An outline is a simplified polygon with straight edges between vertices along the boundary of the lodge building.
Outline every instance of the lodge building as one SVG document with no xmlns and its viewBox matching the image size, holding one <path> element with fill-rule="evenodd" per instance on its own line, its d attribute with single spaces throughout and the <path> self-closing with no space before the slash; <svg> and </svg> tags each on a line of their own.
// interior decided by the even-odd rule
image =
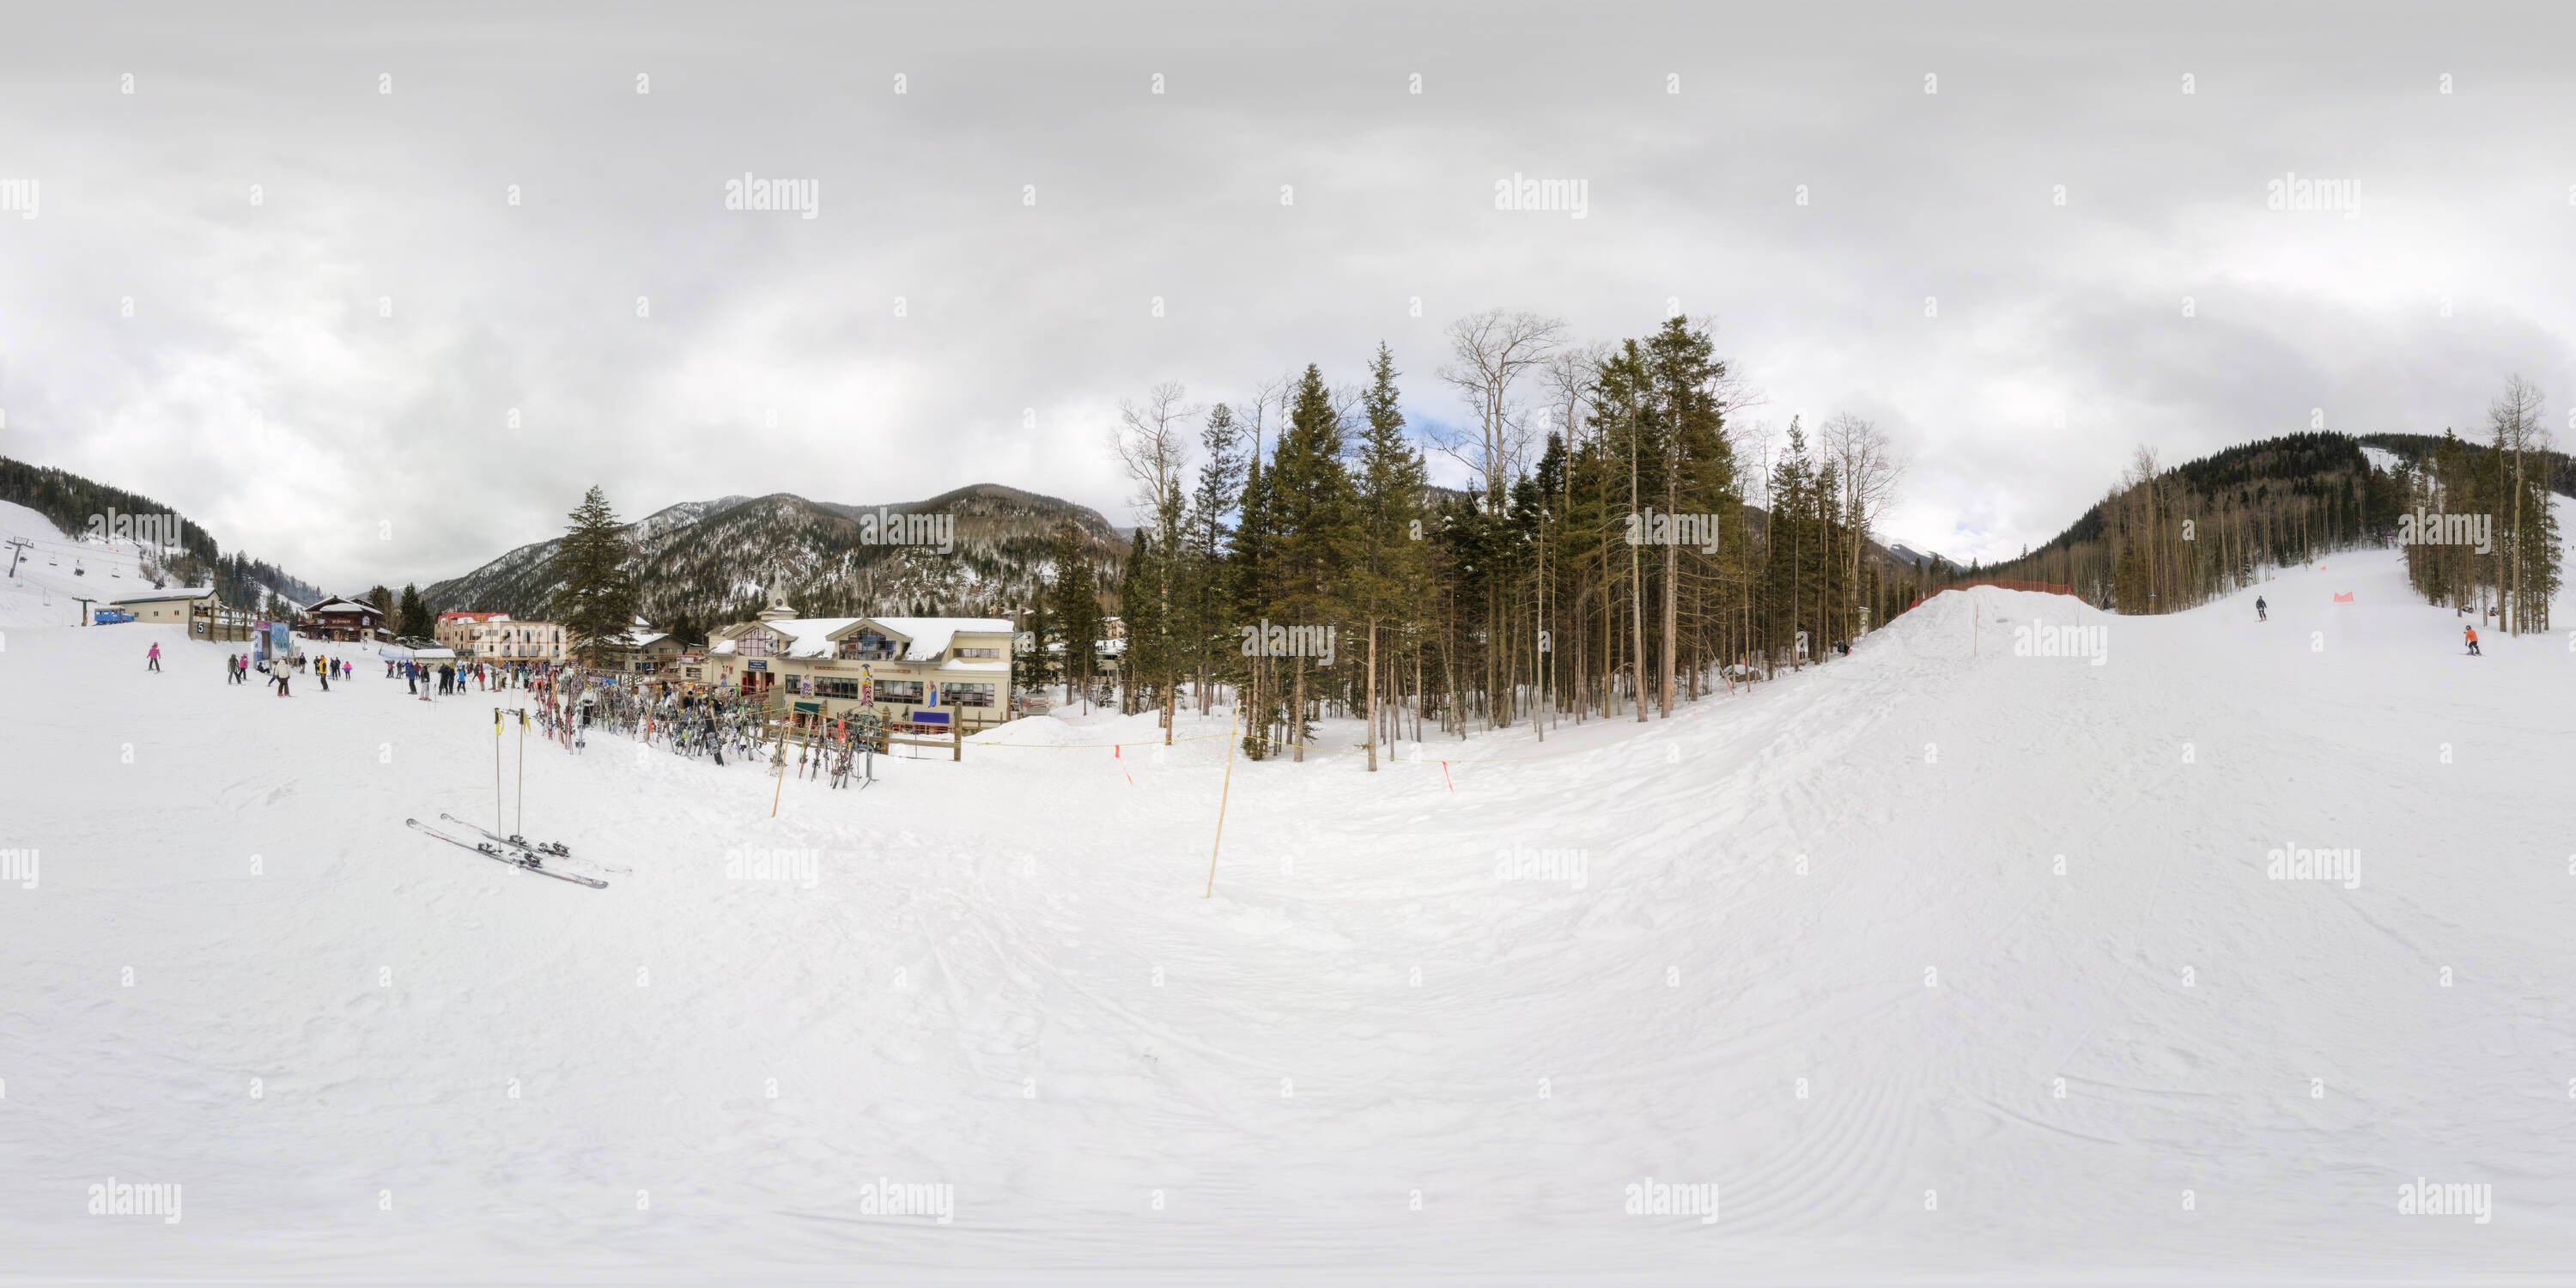
<svg viewBox="0 0 2576 1288">
<path fill-rule="evenodd" d="M 799 618 L 776 593 L 757 620 L 733 625 L 713 635 L 702 664 L 683 658 L 679 669 L 700 669 L 703 683 L 734 686 L 747 696 L 768 698 L 788 710 L 831 717 L 870 707 L 890 722 L 977 730 L 1010 719 L 1015 631 L 1009 619 L 881 617 Z"/>
</svg>

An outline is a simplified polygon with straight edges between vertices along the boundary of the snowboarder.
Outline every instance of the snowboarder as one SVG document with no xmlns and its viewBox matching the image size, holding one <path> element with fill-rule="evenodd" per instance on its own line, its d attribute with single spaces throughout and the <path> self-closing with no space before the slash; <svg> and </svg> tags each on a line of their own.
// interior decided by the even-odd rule
<svg viewBox="0 0 2576 1288">
<path fill-rule="evenodd" d="M 2256 607 L 2258 611 L 2258 621 L 2268 621 L 2267 606 L 2263 598 L 2258 596 Z"/>
<path fill-rule="evenodd" d="M 284 659 L 279 659 L 271 665 L 272 676 L 276 686 L 277 696 L 283 698 L 289 696 L 289 684 L 291 676 L 291 670 Z"/>
<path fill-rule="evenodd" d="M 150 645 L 147 660 L 147 671 L 156 672 L 161 671 L 160 660 L 160 650 L 157 640 Z"/>
<path fill-rule="evenodd" d="M 2464 626 L 2465 641 L 2468 655 L 2475 656 L 2481 656 L 2477 636 L 2472 626 Z"/>
</svg>

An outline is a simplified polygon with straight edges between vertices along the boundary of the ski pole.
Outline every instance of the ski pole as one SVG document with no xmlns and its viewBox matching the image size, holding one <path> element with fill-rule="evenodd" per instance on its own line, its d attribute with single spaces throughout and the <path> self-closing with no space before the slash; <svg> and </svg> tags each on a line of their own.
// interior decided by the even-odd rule
<svg viewBox="0 0 2576 1288">
<path fill-rule="evenodd" d="M 496 831 L 501 830 L 502 824 L 500 795 L 501 785 L 501 750 L 503 727 L 502 709 L 496 706 L 494 710 L 495 756 L 495 801 Z"/>
</svg>

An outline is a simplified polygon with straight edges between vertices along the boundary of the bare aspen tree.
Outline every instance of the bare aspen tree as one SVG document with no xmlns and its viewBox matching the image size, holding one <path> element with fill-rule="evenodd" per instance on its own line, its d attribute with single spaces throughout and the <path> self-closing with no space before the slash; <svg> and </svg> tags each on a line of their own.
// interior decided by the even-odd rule
<svg viewBox="0 0 2576 1288">
<path fill-rule="evenodd" d="M 2509 536 L 2498 548 L 2503 558 L 2498 578 L 2505 619 L 2499 624 L 2508 635 L 2525 633 L 2523 538 L 2526 451 L 2547 449 L 2547 433 L 2541 422 L 2545 414 L 2545 398 L 2540 388 L 2516 373 L 2509 378 L 2504 392 L 2489 407 L 2488 414 L 2497 452 L 2511 454 L 2511 489 L 2513 501 Z"/>
<path fill-rule="evenodd" d="M 1177 564 L 1183 509 L 1183 474 L 1189 462 L 1189 434 L 1183 426 L 1203 414 L 1204 408 L 1187 404 L 1187 386 L 1176 380 L 1154 385 L 1142 403 L 1121 399 L 1120 422 L 1113 435 L 1113 444 L 1136 490 L 1130 498 L 1140 522 L 1153 529 L 1161 555 L 1156 589 L 1160 604 L 1158 662 L 1163 668 L 1161 722 L 1167 746 L 1173 739 L 1175 689 L 1170 628 L 1173 571 Z M 1141 641 L 1130 639 L 1131 656 Z"/>
<path fill-rule="evenodd" d="M 1513 391 L 1522 380 L 1539 369 L 1558 348 L 1567 327 L 1560 320 L 1497 308 L 1454 321 L 1447 330 L 1453 361 L 1437 370 L 1438 377 L 1453 387 L 1475 415 L 1474 438 L 1454 433 L 1440 436 L 1436 445 L 1481 477 L 1488 509 L 1499 514 L 1509 485 L 1526 456 L 1526 419 Z"/>
<path fill-rule="evenodd" d="M 1844 413 L 1828 420 L 1823 427 L 1826 454 L 1836 462 L 1841 493 L 1840 502 L 1851 537 L 1847 561 L 1848 587 L 1856 594 L 1862 557 L 1875 526 L 1893 500 L 1906 466 L 1882 431 L 1867 420 Z M 1844 639 L 1851 638 L 1849 607 L 1845 607 Z"/>
</svg>

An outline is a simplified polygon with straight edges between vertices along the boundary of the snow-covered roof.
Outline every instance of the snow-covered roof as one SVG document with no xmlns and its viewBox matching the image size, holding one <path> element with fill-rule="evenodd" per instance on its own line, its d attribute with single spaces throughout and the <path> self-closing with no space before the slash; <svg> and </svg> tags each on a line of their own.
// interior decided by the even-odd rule
<svg viewBox="0 0 2576 1288">
<path fill-rule="evenodd" d="M 861 618 L 786 618 L 750 623 L 754 627 L 764 626 L 779 633 L 787 641 L 778 655 L 788 657 L 827 657 L 832 651 L 831 634 L 862 622 Z"/>
<path fill-rule="evenodd" d="M 108 602 L 118 605 L 125 604 L 160 602 L 186 599 L 190 600 L 211 597 L 217 592 L 211 587 L 174 589 L 144 592 L 119 597 Z"/>
<path fill-rule="evenodd" d="M 372 604 L 335 595 L 324 598 L 307 607 L 304 611 L 314 614 L 360 611 L 382 615 L 381 611 Z"/>
<path fill-rule="evenodd" d="M 988 660 L 951 660 L 938 668 L 943 672 L 970 672 L 1006 674 L 1011 670 L 1011 663 L 1006 661 Z"/>
<path fill-rule="evenodd" d="M 1015 627 L 1008 619 L 988 618 L 942 618 L 875 617 L 851 620 L 853 625 L 871 625 L 906 641 L 907 649 L 903 660 L 914 662 L 937 661 L 947 653 L 956 634 L 965 633 L 1012 635 Z"/>
</svg>

